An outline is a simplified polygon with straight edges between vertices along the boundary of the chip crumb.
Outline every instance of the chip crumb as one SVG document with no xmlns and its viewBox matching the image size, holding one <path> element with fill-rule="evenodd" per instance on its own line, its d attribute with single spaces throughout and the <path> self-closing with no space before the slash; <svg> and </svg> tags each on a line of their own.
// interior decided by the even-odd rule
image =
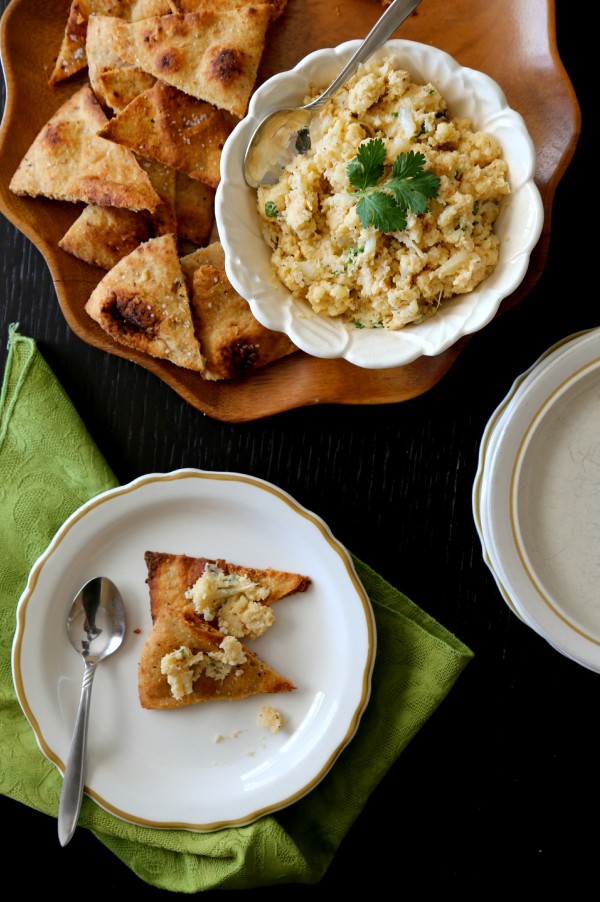
<svg viewBox="0 0 600 902">
<path fill-rule="evenodd" d="M 256 722 L 258 726 L 269 729 L 272 734 L 280 730 L 282 726 L 284 726 L 287 721 L 280 712 L 271 706 L 262 705 L 260 709 Z"/>
</svg>

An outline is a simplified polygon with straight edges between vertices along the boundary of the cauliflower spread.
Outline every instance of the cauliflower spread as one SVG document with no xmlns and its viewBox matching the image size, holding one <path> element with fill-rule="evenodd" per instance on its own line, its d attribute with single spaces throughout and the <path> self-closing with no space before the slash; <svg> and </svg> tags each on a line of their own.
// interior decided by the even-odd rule
<svg viewBox="0 0 600 902">
<path fill-rule="evenodd" d="M 294 296 L 308 301 L 315 313 L 341 318 L 359 328 L 374 327 L 396 330 L 435 314 L 441 302 L 471 291 L 495 269 L 499 254 L 499 240 L 493 229 L 503 198 L 510 194 L 507 166 L 496 138 L 473 128 L 470 119 L 451 117 L 445 101 L 433 84 L 415 84 L 406 71 L 395 69 L 389 58 L 364 64 L 337 95 L 324 107 L 311 127 L 312 146 L 305 155 L 297 155 L 283 171 L 277 184 L 258 188 L 257 199 L 263 233 L 273 250 L 271 261 L 275 273 Z M 426 212 L 407 212 L 406 227 L 392 232 L 362 225 L 357 210 L 357 193 L 347 169 L 366 141 L 383 141 L 385 155 L 381 188 L 401 154 L 423 154 L 423 169 L 440 180 L 435 196 L 429 198 Z"/>
<path fill-rule="evenodd" d="M 186 591 L 186 598 L 191 600 L 197 613 L 207 621 L 217 620 L 218 628 L 221 633 L 239 638 L 245 637 L 255 639 L 262 635 L 274 622 L 274 615 L 270 607 L 262 603 L 270 593 L 270 589 L 261 585 L 247 577 L 240 576 L 234 573 L 226 574 L 216 564 L 207 564 L 202 574 L 193 586 Z"/>
<path fill-rule="evenodd" d="M 193 684 L 203 674 L 213 679 L 223 681 L 233 668 L 245 663 L 247 659 L 242 646 L 238 640 L 231 636 L 226 636 L 220 644 L 222 651 L 194 654 L 188 647 L 184 646 L 164 655 L 161 660 L 161 674 L 166 675 L 173 697 L 180 699 L 193 691 Z"/>
</svg>

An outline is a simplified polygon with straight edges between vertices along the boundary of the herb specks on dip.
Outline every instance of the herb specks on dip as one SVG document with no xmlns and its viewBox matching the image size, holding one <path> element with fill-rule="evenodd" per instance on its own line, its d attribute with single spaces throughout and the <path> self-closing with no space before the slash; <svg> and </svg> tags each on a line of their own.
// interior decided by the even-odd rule
<svg viewBox="0 0 600 902">
<path fill-rule="evenodd" d="M 496 268 L 500 242 L 493 230 L 503 198 L 510 194 L 507 168 L 498 140 L 482 131 L 474 131 L 470 119 L 450 117 L 445 100 L 433 84 L 417 84 L 388 58 L 363 64 L 341 92 L 324 107 L 311 127 L 312 147 L 306 154 L 296 156 L 282 172 L 277 184 L 258 188 L 257 200 L 263 234 L 271 247 L 273 271 L 294 296 L 306 300 L 317 314 L 341 318 L 359 328 L 384 328 L 396 330 L 434 315 L 442 302 L 473 290 Z"/>
</svg>

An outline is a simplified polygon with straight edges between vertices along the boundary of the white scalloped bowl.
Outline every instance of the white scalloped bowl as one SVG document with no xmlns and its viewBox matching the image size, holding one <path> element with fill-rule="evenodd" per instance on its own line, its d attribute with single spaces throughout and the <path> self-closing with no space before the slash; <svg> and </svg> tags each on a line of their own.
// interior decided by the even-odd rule
<svg viewBox="0 0 600 902">
<path fill-rule="evenodd" d="M 250 137 L 264 116 L 275 109 L 301 104 L 313 83 L 325 89 L 362 42 L 356 40 L 309 54 L 291 70 L 273 76 L 254 93 L 247 116 L 235 127 L 224 147 L 221 160 L 221 178 L 215 201 L 217 228 L 225 252 L 227 276 L 236 290 L 248 301 L 255 318 L 267 328 L 286 333 L 298 348 L 313 356 L 323 358 L 343 358 L 362 368 L 377 369 L 406 365 L 422 355 L 433 356 L 443 352 L 461 338 L 479 330 L 493 319 L 503 299 L 516 290 L 527 272 L 531 253 L 541 234 L 544 216 L 541 196 L 534 182 L 535 148 L 522 116 L 509 107 L 503 91 L 493 79 L 478 71 L 460 66 L 448 53 L 421 43 L 398 39 L 385 43 L 373 58 L 391 57 L 397 67 L 407 70 L 415 82 L 434 84 L 445 98 L 452 117 L 469 117 L 476 129 L 492 134 L 500 143 L 508 166 L 511 189 L 494 227 L 500 239 L 500 257 L 494 272 L 471 292 L 446 301 L 434 316 L 396 331 L 381 329 L 359 329 L 338 319 L 315 314 L 307 302 L 294 298 L 273 272 L 270 261 L 271 250 L 261 234 L 255 191 L 246 186 L 243 175 L 243 159 Z"/>
</svg>

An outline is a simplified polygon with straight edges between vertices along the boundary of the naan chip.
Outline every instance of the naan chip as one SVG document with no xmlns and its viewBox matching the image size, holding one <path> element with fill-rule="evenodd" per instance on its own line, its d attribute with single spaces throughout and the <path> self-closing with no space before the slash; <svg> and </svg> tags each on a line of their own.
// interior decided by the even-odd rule
<svg viewBox="0 0 600 902">
<path fill-rule="evenodd" d="M 130 21 L 139 21 L 148 18 L 168 14 L 170 11 L 170 5 L 169 0 L 123 0 L 124 12 L 124 18 Z"/>
<path fill-rule="evenodd" d="M 145 242 L 119 261 L 102 279 L 92 293 L 85 306 L 86 312 L 117 342 L 138 351 L 167 360 L 178 366 L 201 372 L 204 368 L 204 363 L 194 331 L 188 295 L 178 256 L 177 242 L 174 235 L 164 235 Z"/>
<path fill-rule="evenodd" d="M 117 208 L 88 205 L 58 243 L 61 249 L 90 264 L 95 265 L 105 270 L 109 270 L 141 244 L 153 237 L 149 219 L 142 213 Z"/>
<path fill-rule="evenodd" d="M 265 34 L 270 21 L 270 6 L 263 3 L 232 10 L 197 12 L 156 17 L 133 23 L 120 22 L 116 31 L 114 49 L 119 56 L 140 69 L 192 96 L 226 110 L 241 118 L 245 115 L 265 42 Z"/>
<path fill-rule="evenodd" d="M 146 172 L 154 189 L 160 198 L 161 202 L 151 214 L 147 214 L 150 219 L 153 237 L 177 233 L 176 198 L 177 174 L 175 170 L 168 166 L 149 160 L 138 157 L 139 164 Z"/>
<path fill-rule="evenodd" d="M 123 0 L 74 0 L 71 4 L 64 34 L 54 68 L 49 80 L 50 85 L 55 85 L 87 67 L 86 46 L 86 39 L 88 20 L 91 14 L 96 12 L 109 16 L 122 16 Z"/>
<path fill-rule="evenodd" d="M 247 301 L 235 291 L 228 279 L 223 264 L 199 263 L 193 274 L 191 300 L 191 306 L 196 336 L 200 344 L 205 362 L 204 378 L 213 381 L 237 378 L 297 351 L 296 347 L 285 334 L 267 329 L 256 320 Z M 199 252 L 195 254 L 197 260 L 203 255 Z"/>
<path fill-rule="evenodd" d="M 169 709 L 202 702 L 225 700 L 233 701 L 264 693 L 276 693 L 292 691 L 296 688 L 292 682 L 278 673 L 244 645 L 212 628 L 191 611 L 171 610 L 167 607 L 151 628 L 142 648 L 138 670 L 138 686 L 140 705 L 146 709 Z M 210 662 L 219 662 L 226 655 L 227 642 L 233 642 L 242 654 L 230 668 L 213 667 L 211 676 Z M 171 676 L 174 684 L 174 692 L 162 667 L 163 658 L 181 650 Z M 193 657 L 198 667 L 187 666 Z"/>
<path fill-rule="evenodd" d="M 133 210 L 146 209 L 153 212 L 161 201 L 147 174 L 139 165 L 132 151 L 99 137 L 97 133 L 108 121 L 88 83 L 64 103 L 39 133 L 23 158 L 9 185 L 11 191 L 18 195 L 43 196 L 58 200 L 122 207 Z"/>
<path fill-rule="evenodd" d="M 140 160 L 140 164 L 148 173 L 151 182 L 161 200 L 154 213 L 91 205 L 87 206 L 58 243 L 61 249 L 93 265 L 109 270 L 121 259 L 133 251 L 137 246 L 151 238 L 166 234 L 173 234 L 178 230 L 175 211 L 176 179 L 175 171 L 150 161 Z"/>
<path fill-rule="evenodd" d="M 126 108 L 128 104 L 145 91 L 152 87 L 155 81 L 154 77 L 132 66 L 106 69 L 99 73 L 94 90 L 100 101 L 115 113 L 117 113 Z"/>
<path fill-rule="evenodd" d="M 152 159 L 182 171 L 192 178 L 199 180 L 216 189 L 220 179 L 220 161 L 222 148 L 234 124 L 234 119 L 229 114 L 207 102 L 199 100 L 157 80 L 153 87 L 136 98 L 123 110 L 107 122 L 99 133 L 101 137 L 134 151 L 141 156 Z"/>
<path fill-rule="evenodd" d="M 81 71 L 87 66 L 86 40 L 89 18 L 94 15 L 110 16 L 135 21 L 148 17 L 155 17 L 171 12 L 168 0 L 73 0 L 58 55 L 49 83 L 55 85 Z"/>
<path fill-rule="evenodd" d="M 119 57 L 112 48 L 114 27 L 119 20 L 113 16 L 95 15 L 90 18 L 87 26 L 86 49 L 89 82 L 99 102 L 114 111 L 118 111 L 122 109 L 137 96 L 152 87 L 155 81 L 154 77 L 136 68 Z"/>
<path fill-rule="evenodd" d="M 215 190 L 196 179 L 192 179 L 183 172 L 176 172 L 175 210 L 177 225 L 177 232 L 179 237 L 202 247 L 208 243 L 214 224 L 214 204 Z"/>
<path fill-rule="evenodd" d="M 250 6 L 256 4 L 251 0 L 169 0 L 169 4 L 173 13 L 184 13 L 204 11 L 221 11 L 234 9 L 238 9 L 243 6 Z M 261 0 L 270 6 L 270 13 L 271 21 L 275 21 L 283 12 L 287 4 L 287 0 Z"/>
<path fill-rule="evenodd" d="M 311 584 L 310 577 L 297 573 L 267 568 L 263 569 L 248 567 L 223 559 L 215 559 L 163 552 L 146 551 L 144 557 L 147 569 L 147 582 L 149 589 L 151 614 L 153 622 L 157 619 L 165 607 L 184 609 L 189 608 L 191 603 L 185 596 L 187 590 L 191 589 L 204 572 L 207 565 L 217 567 L 226 575 L 233 575 L 243 580 L 259 583 L 262 588 L 268 589 L 268 596 L 260 603 L 270 606 L 281 599 L 297 593 L 305 592 Z"/>
<path fill-rule="evenodd" d="M 190 297 L 192 296 L 194 275 L 199 266 L 207 264 L 224 270 L 225 262 L 225 257 L 223 248 L 220 241 L 216 240 L 205 247 L 201 247 L 181 257 L 180 262 Z"/>
</svg>

